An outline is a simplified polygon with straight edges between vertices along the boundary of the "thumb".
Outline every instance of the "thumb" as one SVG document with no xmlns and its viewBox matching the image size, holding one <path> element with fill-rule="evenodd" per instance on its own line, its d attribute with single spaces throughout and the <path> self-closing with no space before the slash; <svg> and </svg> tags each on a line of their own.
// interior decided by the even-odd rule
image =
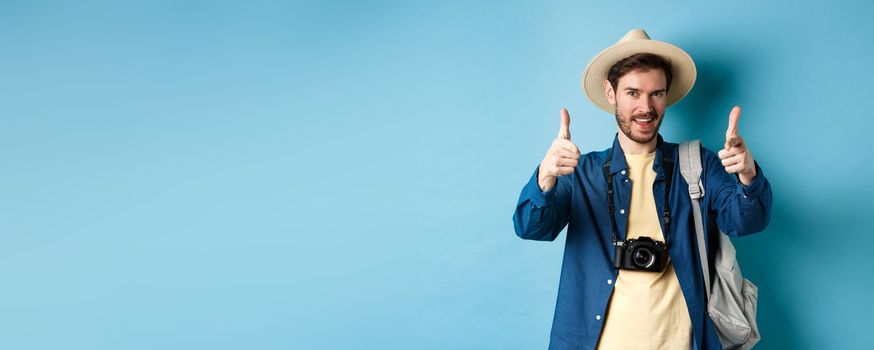
<svg viewBox="0 0 874 350">
<path fill-rule="evenodd" d="M 735 143 L 738 136 L 738 122 L 741 109 L 739 106 L 734 106 L 730 113 L 729 119 L 729 123 L 726 132 L 725 140 L 726 140 L 724 148 L 727 150 Z"/>
<path fill-rule="evenodd" d="M 569 128 L 570 121 L 570 117 L 567 109 L 563 108 L 561 110 L 561 125 L 559 133 L 558 138 L 569 140 L 571 139 Z"/>
<path fill-rule="evenodd" d="M 726 140 L 730 139 L 733 136 L 738 136 L 738 122 L 741 110 L 740 106 L 735 106 L 731 111 L 729 118 L 729 122 L 728 127 L 726 133 Z"/>
</svg>

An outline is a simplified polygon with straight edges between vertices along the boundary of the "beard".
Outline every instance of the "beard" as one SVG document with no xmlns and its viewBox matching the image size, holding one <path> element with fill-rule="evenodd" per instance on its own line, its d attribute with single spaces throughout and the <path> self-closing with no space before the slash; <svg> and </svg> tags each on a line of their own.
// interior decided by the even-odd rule
<svg viewBox="0 0 874 350">
<path fill-rule="evenodd" d="M 618 109 L 614 109 L 614 112 L 617 124 L 619 128 L 628 138 L 637 143 L 646 144 L 652 141 L 657 136 L 663 117 L 658 117 L 655 111 L 651 111 L 645 114 L 635 115 L 627 117 L 618 112 Z M 652 134 L 648 135 L 638 134 L 634 134 L 632 127 L 635 119 L 646 119 L 648 118 L 652 118 L 655 125 Z"/>
</svg>

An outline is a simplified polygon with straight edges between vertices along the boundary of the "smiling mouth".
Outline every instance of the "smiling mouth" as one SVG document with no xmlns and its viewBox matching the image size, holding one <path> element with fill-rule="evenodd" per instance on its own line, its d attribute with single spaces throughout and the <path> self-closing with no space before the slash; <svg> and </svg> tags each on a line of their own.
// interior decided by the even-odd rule
<svg viewBox="0 0 874 350">
<path fill-rule="evenodd" d="M 634 118 L 633 120 L 635 124 L 642 128 L 647 129 L 653 127 L 655 120 L 655 118 Z"/>
</svg>

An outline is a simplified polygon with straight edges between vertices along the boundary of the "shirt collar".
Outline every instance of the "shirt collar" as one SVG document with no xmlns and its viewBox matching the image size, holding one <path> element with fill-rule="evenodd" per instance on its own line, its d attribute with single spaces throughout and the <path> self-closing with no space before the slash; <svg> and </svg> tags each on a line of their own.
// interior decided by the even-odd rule
<svg viewBox="0 0 874 350">
<path fill-rule="evenodd" d="M 624 152 L 622 149 L 618 139 L 618 132 L 614 137 L 613 148 L 613 153 L 610 168 L 610 173 L 613 174 L 627 169 L 628 168 Z M 656 179 L 660 179 L 664 178 L 663 161 L 664 156 L 662 150 L 664 147 L 664 142 L 661 135 L 657 133 L 657 144 L 655 152 L 655 157 L 653 163 L 653 169 L 657 174 Z"/>
</svg>

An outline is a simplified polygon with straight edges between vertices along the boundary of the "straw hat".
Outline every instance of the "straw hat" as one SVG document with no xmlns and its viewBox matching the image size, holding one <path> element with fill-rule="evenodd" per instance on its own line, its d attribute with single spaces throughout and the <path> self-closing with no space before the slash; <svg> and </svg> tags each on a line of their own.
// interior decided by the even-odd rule
<svg viewBox="0 0 874 350">
<path fill-rule="evenodd" d="M 582 88 L 590 100 L 601 109 L 613 114 L 615 109 L 606 98 L 603 82 L 607 79 L 609 69 L 617 62 L 622 59 L 637 53 L 652 53 L 660 56 L 670 62 L 672 67 L 673 77 L 667 96 L 667 106 L 674 104 L 687 95 L 694 85 L 697 74 L 696 67 L 690 55 L 678 47 L 668 43 L 651 39 L 643 29 L 633 29 L 626 34 L 615 44 L 603 50 L 590 61 L 582 75 Z"/>
</svg>

